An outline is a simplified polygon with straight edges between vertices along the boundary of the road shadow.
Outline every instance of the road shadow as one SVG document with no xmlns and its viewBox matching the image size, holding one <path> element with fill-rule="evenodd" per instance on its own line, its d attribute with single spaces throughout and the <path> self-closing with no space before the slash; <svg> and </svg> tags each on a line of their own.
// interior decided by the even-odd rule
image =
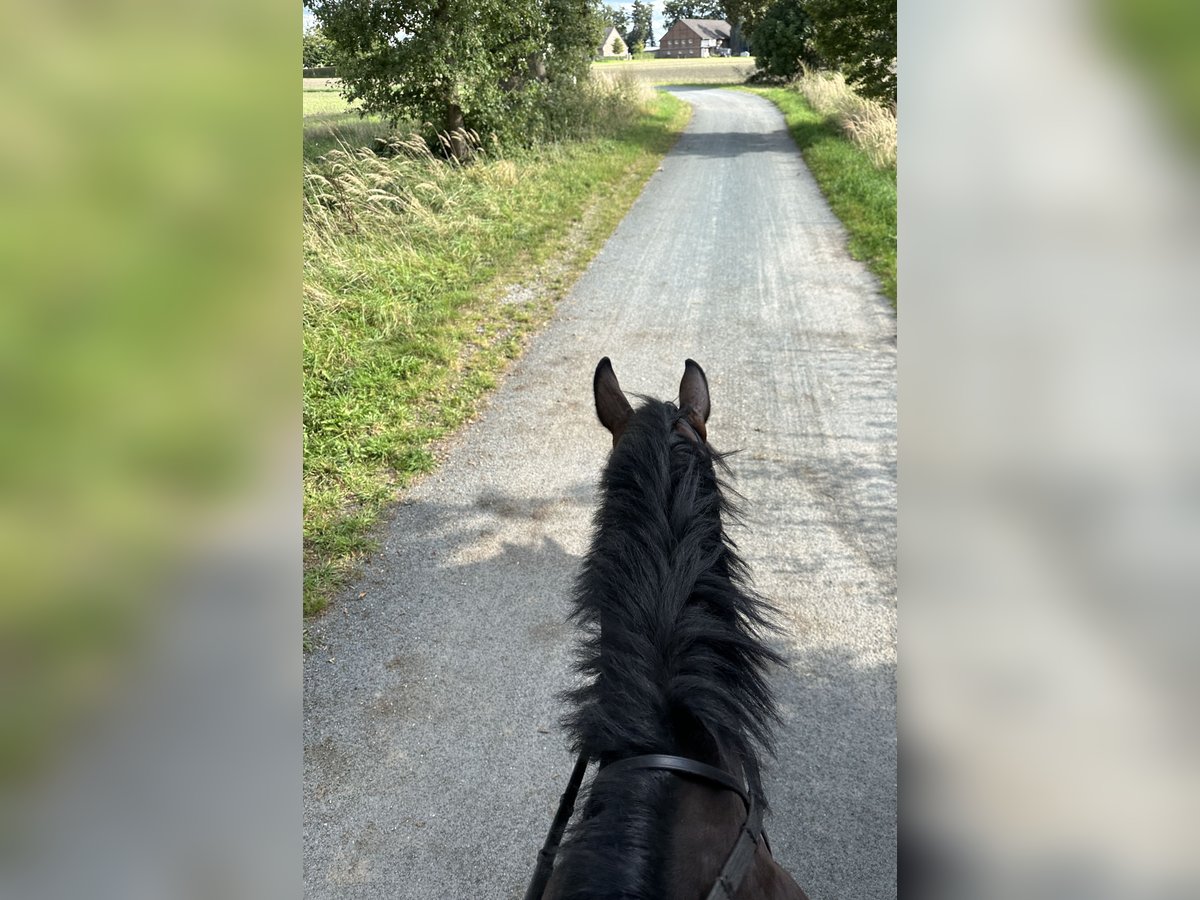
<svg viewBox="0 0 1200 900">
<path fill-rule="evenodd" d="M 779 730 L 777 759 L 766 770 L 766 783 L 773 811 L 766 824 L 775 852 L 811 897 L 823 900 L 893 900 L 896 895 L 897 791 L 896 664 L 863 666 L 849 650 L 828 647 L 796 649 L 793 645 L 784 651 L 791 664 L 774 675 L 785 725 Z"/>
<path fill-rule="evenodd" d="M 828 545 L 807 539 L 817 530 L 833 531 L 844 549 L 870 570 L 877 584 L 894 586 L 897 547 L 896 480 L 896 457 L 882 454 L 874 458 L 831 453 L 794 460 L 781 460 L 753 451 L 740 455 L 737 464 L 747 496 L 745 525 L 733 534 L 754 559 L 755 569 L 767 570 L 781 578 L 812 578 L 823 573 L 830 561 Z M 781 525 L 780 533 L 794 538 L 775 542 L 765 553 L 754 544 L 755 526 L 770 521 Z M 781 498 L 772 488 L 781 482 L 802 485 L 804 502 L 798 503 L 793 497 Z M 886 595 L 864 594 L 861 598 L 871 603 L 895 604 L 894 594 L 890 589 Z M 840 566 L 846 559 L 840 557 L 834 561 Z"/>
<path fill-rule="evenodd" d="M 685 132 L 672 150 L 672 155 L 694 157 L 731 159 L 753 154 L 770 153 L 786 153 L 795 154 L 797 148 L 783 127 L 777 131 L 754 133 L 722 132 Z"/>
<path fill-rule="evenodd" d="M 377 896 L 384 887 L 394 896 L 520 896 L 571 765 L 558 719 L 564 710 L 556 695 L 566 685 L 576 630 L 565 621 L 570 591 L 580 565 L 597 493 L 593 483 L 580 481 L 554 492 L 527 497 L 492 483 L 460 497 L 421 497 L 400 503 L 357 584 L 316 627 L 336 624 L 334 642 L 317 650 L 306 667 L 305 788 L 305 881 L 314 896 Z M 776 855 L 815 899 L 895 897 L 895 666 L 864 666 L 847 650 L 806 646 L 803 634 L 792 634 L 775 645 L 791 664 L 772 673 L 783 718 L 776 760 L 767 769 L 767 785 L 774 812 L 767 822 Z M 836 494 L 838 485 L 885 475 L 867 464 L 837 457 L 815 464 L 772 464 L 754 477 L 816 479 Z M 887 506 L 841 500 L 833 504 L 860 528 L 886 530 Z M 734 468 L 743 472 L 749 460 L 740 453 Z M 330 717 L 330 705 L 342 706 L 342 717 Z M 812 563 L 798 555 L 789 565 Z"/>
</svg>

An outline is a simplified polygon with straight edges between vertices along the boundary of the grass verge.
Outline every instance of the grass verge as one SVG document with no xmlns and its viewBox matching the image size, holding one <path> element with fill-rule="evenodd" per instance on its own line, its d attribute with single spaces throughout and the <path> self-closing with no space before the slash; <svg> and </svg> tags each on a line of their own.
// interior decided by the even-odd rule
<svg viewBox="0 0 1200 900">
<path fill-rule="evenodd" d="M 373 543 L 372 529 L 398 489 L 435 466 L 438 442 L 475 415 L 482 397 L 533 331 L 548 319 L 556 304 L 626 212 L 686 123 L 690 107 L 667 94 L 657 94 L 638 115 L 613 126 L 610 134 L 456 167 L 406 151 L 389 160 L 338 152 L 307 168 L 304 282 L 304 609 L 307 616 L 323 609 Z M 326 224 L 330 216 L 341 216 L 338 228 Z"/>
<path fill-rule="evenodd" d="M 894 166 L 877 168 L 866 153 L 843 135 L 834 116 L 820 116 L 796 90 L 784 88 L 737 87 L 770 99 L 782 111 L 789 129 L 813 175 L 834 212 L 845 226 L 849 235 L 848 250 L 854 258 L 863 261 L 880 280 L 884 293 L 896 304 L 896 249 L 897 245 L 896 170 Z"/>
</svg>

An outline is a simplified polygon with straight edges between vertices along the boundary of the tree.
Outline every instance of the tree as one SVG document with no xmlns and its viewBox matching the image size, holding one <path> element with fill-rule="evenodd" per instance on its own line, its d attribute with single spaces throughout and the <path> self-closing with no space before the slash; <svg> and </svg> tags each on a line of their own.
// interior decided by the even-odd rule
<svg viewBox="0 0 1200 900">
<path fill-rule="evenodd" d="M 726 20 L 739 31 L 742 38 L 749 39 L 752 43 L 756 26 L 764 17 L 773 0 L 723 0 L 723 4 L 726 14 Z"/>
<path fill-rule="evenodd" d="M 821 64 L 812 45 L 812 26 L 801 0 L 778 0 L 768 11 L 756 27 L 754 41 L 755 52 L 758 66 L 772 76 L 790 79 L 799 72 L 801 65 L 816 66 Z"/>
<path fill-rule="evenodd" d="M 613 8 L 605 6 L 605 11 L 606 21 L 613 27 L 623 36 L 628 32 L 629 26 L 628 18 L 623 8 Z"/>
<path fill-rule="evenodd" d="M 895 105 L 897 95 L 896 60 L 896 0 L 806 0 L 805 8 L 813 24 L 813 48 L 828 64 L 841 70 L 850 84 L 863 96 Z"/>
<path fill-rule="evenodd" d="M 654 43 L 654 37 L 652 25 L 653 4 L 644 0 L 634 0 L 630 16 L 630 25 L 625 37 L 630 49 L 635 55 L 641 52 L 645 45 Z"/>
<path fill-rule="evenodd" d="M 668 27 L 676 21 L 683 18 L 700 19 L 713 19 L 722 20 L 726 18 L 724 8 L 720 0 L 707 0 L 707 2 L 695 2 L 695 0 L 667 0 L 663 4 L 663 15 Z"/>
<path fill-rule="evenodd" d="M 614 38 L 612 49 L 613 54 L 619 56 L 624 55 L 626 51 L 626 46 L 619 35 Z"/>
<path fill-rule="evenodd" d="M 603 34 L 599 0 L 336 0 L 314 0 L 310 8 L 337 52 L 340 77 L 349 100 L 361 100 L 364 113 L 376 113 L 393 122 L 412 117 L 449 136 L 451 154 L 462 159 L 471 152 L 463 133 L 468 129 L 487 135 L 514 129 L 514 116 L 535 114 L 537 86 L 546 82 L 569 83 L 586 78 L 591 57 Z"/>
<path fill-rule="evenodd" d="M 302 41 L 302 62 L 304 69 L 334 65 L 333 44 L 328 40 L 319 25 L 305 30 Z"/>
</svg>

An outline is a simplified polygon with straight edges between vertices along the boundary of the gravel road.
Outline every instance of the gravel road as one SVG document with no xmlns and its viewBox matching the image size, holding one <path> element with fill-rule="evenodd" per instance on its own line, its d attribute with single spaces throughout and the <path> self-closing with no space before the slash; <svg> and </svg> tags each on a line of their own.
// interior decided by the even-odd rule
<svg viewBox="0 0 1200 900">
<path fill-rule="evenodd" d="M 674 90 L 696 108 L 692 124 L 557 313 L 498 388 L 481 418 L 457 437 L 442 468 L 406 495 L 357 583 L 311 629 L 316 649 L 305 659 L 304 881 L 309 898 L 520 898 L 571 767 L 554 694 L 567 681 L 572 630 L 564 624 L 566 597 L 586 545 L 597 477 L 611 442 L 592 411 L 591 380 L 596 361 L 608 354 L 625 390 L 674 398 L 686 356 L 704 365 L 713 395 L 708 437 L 719 450 L 741 449 L 730 461 L 748 512 L 746 527 L 734 532 L 762 591 L 782 608 L 786 634 L 775 643 L 791 663 L 774 676 L 786 723 L 764 781 L 774 809 L 767 823 L 775 853 L 814 900 L 878 900 L 895 897 L 896 781 L 895 687 L 896 318 L 867 269 L 847 256 L 844 231 L 826 205 L 771 103 L 728 89 Z"/>
</svg>

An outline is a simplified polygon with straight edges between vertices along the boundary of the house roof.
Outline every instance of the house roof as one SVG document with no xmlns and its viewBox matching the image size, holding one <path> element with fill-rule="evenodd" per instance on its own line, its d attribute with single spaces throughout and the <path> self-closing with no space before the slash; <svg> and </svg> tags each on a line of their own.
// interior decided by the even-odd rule
<svg viewBox="0 0 1200 900">
<path fill-rule="evenodd" d="M 707 19 L 690 19 L 684 18 L 677 20 L 699 35 L 702 39 L 729 40 L 731 31 L 731 26 L 727 21 Z"/>
</svg>

